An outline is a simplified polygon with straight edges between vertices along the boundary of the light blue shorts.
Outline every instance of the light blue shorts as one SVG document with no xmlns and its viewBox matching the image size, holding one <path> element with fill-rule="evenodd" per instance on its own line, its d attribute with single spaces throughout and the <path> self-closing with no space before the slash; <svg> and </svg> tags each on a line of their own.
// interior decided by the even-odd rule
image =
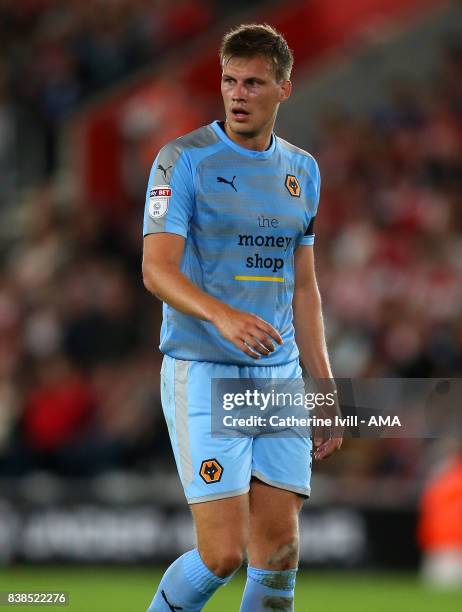
<svg viewBox="0 0 462 612">
<path fill-rule="evenodd" d="M 188 503 L 197 503 L 237 496 L 249 491 L 251 477 L 255 477 L 267 484 L 309 497 L 310 491 L 312 442 L 308 436 L 295 436 L 288 437 L 258 435 L 254 437 L 211 437 L 211 390 L 213 378 L 234 378 L 299 379 L 302 374 L 298 360 L 279 366 L 243 367 L 216 363 L 178 360 L 164 355 L 161 373 L 161 395 L 163 409 L 178 470 Z"/>
</svg>

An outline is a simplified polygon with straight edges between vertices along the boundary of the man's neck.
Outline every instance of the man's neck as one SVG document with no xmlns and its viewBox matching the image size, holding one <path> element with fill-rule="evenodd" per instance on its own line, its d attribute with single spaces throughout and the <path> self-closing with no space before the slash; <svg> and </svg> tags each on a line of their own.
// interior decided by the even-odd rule
<svg viewBox="0 0 462 612">
<path fill-rule="evenodd" d="M 255 136 L 248 137 L 236 133 L 231 130 L 226 120 L 223 125 L 223 128 L 227 136 L 234 142 L 240 146 L 247 149 L 257 151 L 264 151 L 270 148 L 272 140 L 272 127 L 264 132 Z"/>
</svg>

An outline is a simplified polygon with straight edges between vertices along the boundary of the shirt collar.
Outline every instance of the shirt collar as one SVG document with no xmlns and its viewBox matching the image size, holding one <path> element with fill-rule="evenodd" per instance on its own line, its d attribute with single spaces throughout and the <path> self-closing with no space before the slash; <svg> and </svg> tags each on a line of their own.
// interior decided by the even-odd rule
<svg viewBox="0 0 462 612">
<path fill-rule="evenodd" d="M 222 141 L 235 151 L 245 156 L 257 159 L 267 159 L 273 154 L 276 146 L 276 138 L 273 132 L 272 134 L 270 147 L 263 151 L 259 151 L 248 149 L 239 145 L 229 138 L 225 131 L 221 126 L 221 122 L 219 120 L 215 120 L 211 125 L 211 126 Z"/>
</svg>

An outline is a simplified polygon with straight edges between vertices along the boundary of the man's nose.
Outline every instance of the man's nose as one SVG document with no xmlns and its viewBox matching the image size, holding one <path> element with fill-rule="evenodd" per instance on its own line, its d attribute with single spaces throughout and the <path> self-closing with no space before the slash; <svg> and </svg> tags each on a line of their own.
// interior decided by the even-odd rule
<svg viewBox="0 0 462 612">
<path fill-rule="evenodd" d="M 245 86 L 241 83 L 236 83 L 236 84 L 233 90 L 233 94 L 232 97 L 233 101 L 236 101 L 245 99 L 246 95 Z"/>
</svg>

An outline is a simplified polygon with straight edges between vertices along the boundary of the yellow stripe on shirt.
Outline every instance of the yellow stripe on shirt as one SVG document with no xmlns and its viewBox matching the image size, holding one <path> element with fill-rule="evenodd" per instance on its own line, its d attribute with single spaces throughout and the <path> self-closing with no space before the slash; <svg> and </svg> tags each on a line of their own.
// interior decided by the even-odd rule
<svg viewBox="0 0 462 612">
<path fill-rule="evenodd" d="M 282 277 L 264 276 L 235 276 L 234 279 L 240 281 L 251 281 L 272 282 L 284 282 L 284 278 Z"/>
</svg>

